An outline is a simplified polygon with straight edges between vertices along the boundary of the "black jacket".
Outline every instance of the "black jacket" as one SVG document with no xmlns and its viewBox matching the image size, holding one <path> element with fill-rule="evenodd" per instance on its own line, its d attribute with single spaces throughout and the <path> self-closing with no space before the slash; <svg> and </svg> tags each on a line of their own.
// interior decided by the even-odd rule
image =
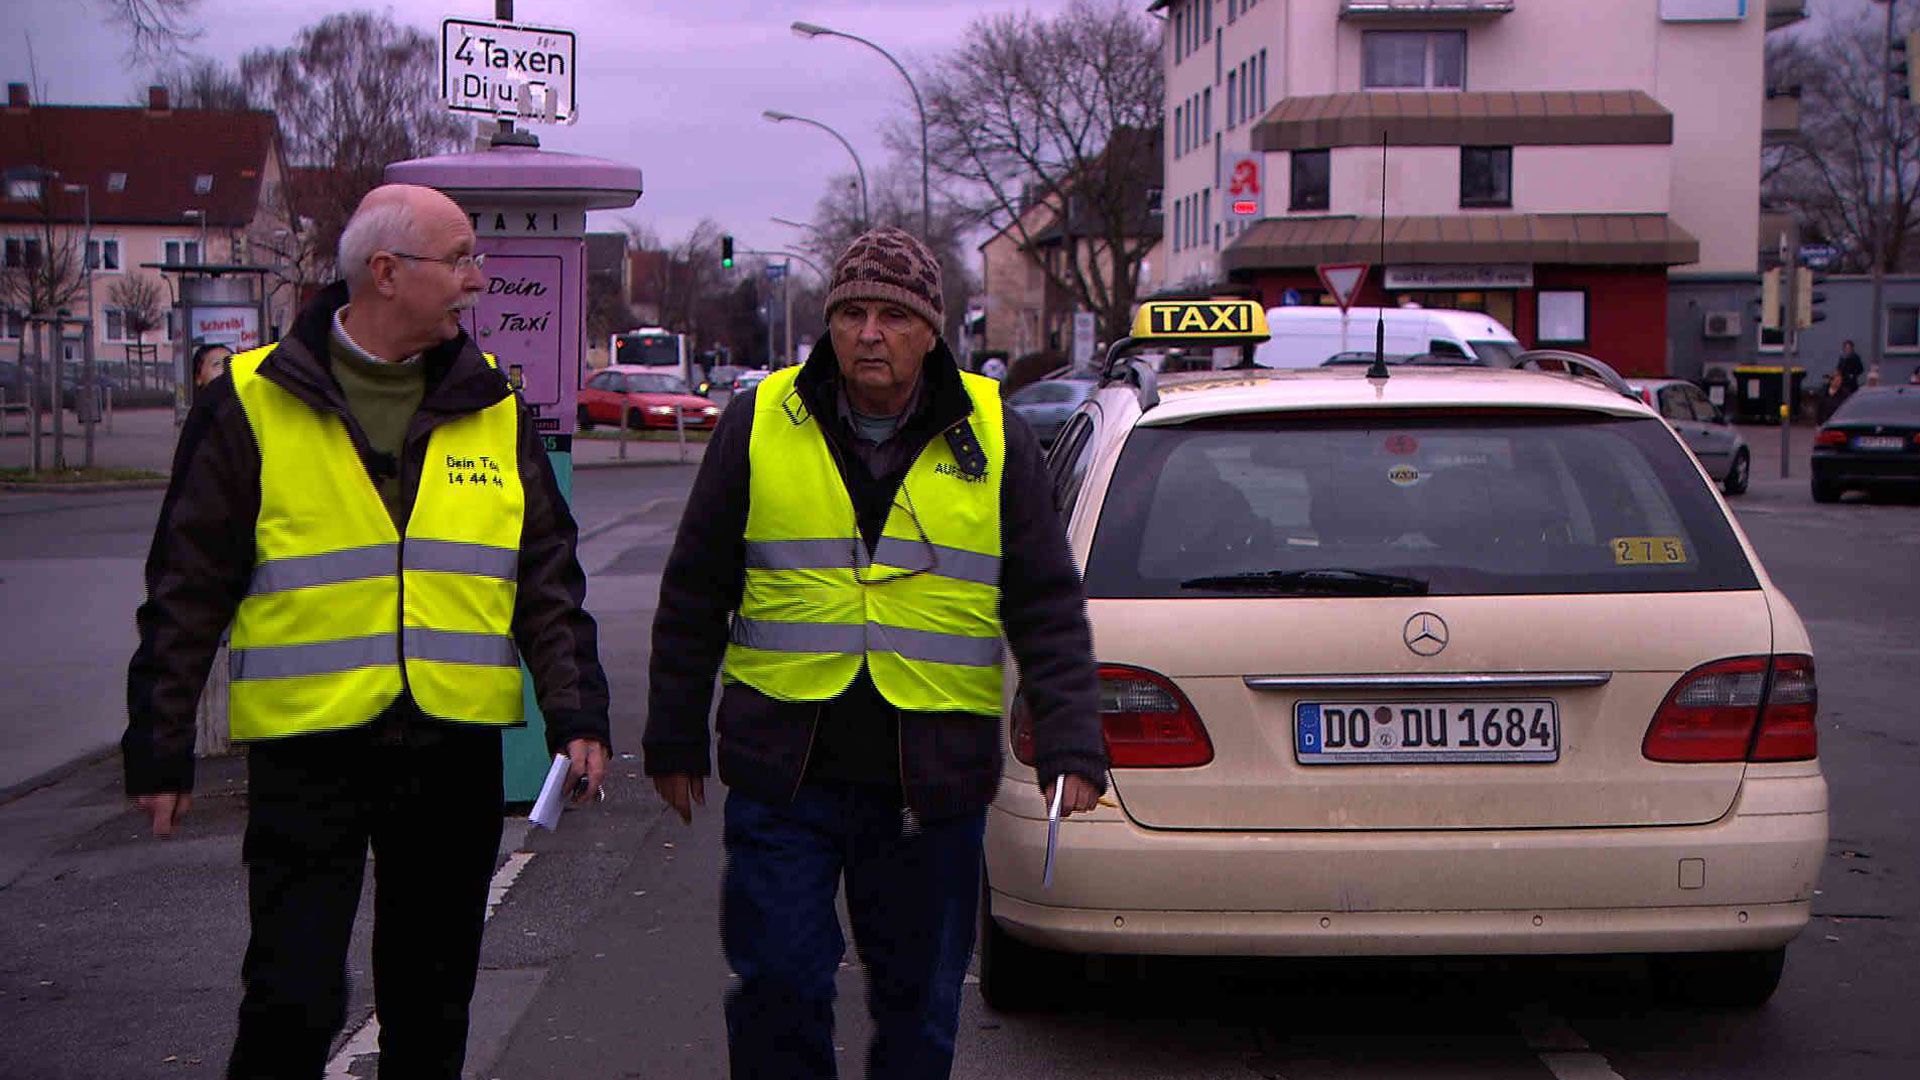
<svg viewBox="0 0 1920 1080">
<path fill-rule="evenodd" d="M 1004 744 L 1000 723 L 974 714 L 897 711 L 878 694 L 864 669 L 851 688 L 831 703 L 782 703 L 737 682 L 724 686 L 717 719 L 720 777 L 729 786 L 766 801 L 787 802 L 809 776 L 823 776 L 821 754 L 830 758 L 825 776 L 836 778 L 876 752 L 895 761 L 887 777 L 901 786 L 905 803 L 927 820 L 984 808 L 998 790 Z M 756 389 L 730 404 L 709 443 L 663 577 L 652 642 L 649 714 L 643 741 L 646 773 L 706 775 L 711 771 L 707 717 L 744 580 L 744 536 L 749 504 L 749 450 Z M 1083 591 L 1044 474 L 1041 451 L 1031 431 L 1008 410 L 1004 423 L 1007 447 L 1002 492 L 1001 624 L 1020 668 L 1024 697 L 1035 716 L 1036 757 L 1042 785 L 1063 773 L 1079 774 L 1104 788 L 1107 760 L 1097 713 L 1097 681 Z M 942 343 L 927 359 L 920 408 L 895 438 L 914 440 L 915 451 L 895 473 L 873 478 L 852 453 L 851 433 L 837 419 L 838 363 L 829 340 L 817 346 L 799 376 L 796 391 L 828 437 L 870 551 L 878 538 L 905 473 L 927 442 L 958 426 L 963 432 L 973 409 L 950 353 Z"/>
<path fill-rule="evenodd" d="M 136 615 L 141 640 L 128 671 L 128 728 L 122 740 L 128 792 L 134 795 L 192 790 L 196 705 L 217 648 L 248 588 L 255 559 L 255 528 L 261 502 L 261 455 L 229 375 L 210 382 L 189 414 L 176 449 L 171 481 L 161 509 L 146 566 L 147 599 Z M 584 611 L 585 579 L 576 556 L 577 529 L 538 437 L 522 416 L 518 462 L 526 497 L 512 634 L 534 678 L 550 749 L 582 737 L 609 742 L 608 685 L 598 659 L 595 621 Z M 337 283 L 318 296 L 259 370 L 306 405 L 340 416 L 372 477 L 397 467 L 409 513 L 417 494 L 430 433 L 443 423 L 494 405 L 512 390 L 465 334 L 425 354 L 427 391 L 408 429 L 400 462 L 372 450 L 327 365 L 333 313 L 346 302 L 345 286 Z M 405 694 L 384 717 L 426 721 Z"/>
</svg>

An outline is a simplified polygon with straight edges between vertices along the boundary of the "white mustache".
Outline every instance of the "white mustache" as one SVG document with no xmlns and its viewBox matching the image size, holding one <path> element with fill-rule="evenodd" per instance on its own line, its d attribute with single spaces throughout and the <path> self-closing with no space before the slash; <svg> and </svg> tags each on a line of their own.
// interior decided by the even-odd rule
<svg viewBox="0 0 1920 1080">
<path fill-rule="evenodd" d="M 473 309 L 477 304 L 478 296 L 470 294 L 465 296 L 450 307 L 451 311 L 462 312 Z"/>
</svg>

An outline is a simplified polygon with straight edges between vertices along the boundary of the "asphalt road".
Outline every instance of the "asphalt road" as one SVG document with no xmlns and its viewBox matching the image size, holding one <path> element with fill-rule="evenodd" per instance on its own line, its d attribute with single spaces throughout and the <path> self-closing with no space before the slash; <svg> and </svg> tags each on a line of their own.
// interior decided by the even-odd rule
<svg viewBox="0 0 1920 1080">
<path fill-rule="evenodd" d="M 1887 1078 L 1920 1075 L 1915 877 L 1920 868 L 1920 733 L 1912 643 L 1920 638 L 1920 505 L 1812 505 L 1803 480 L 1777 481 L 1777 458 L 1756 456 L 1754 492 L 1737 505 L 1768 569 L 1807 618 L 1818 653 L 1823 761 L 1833 788 L 1833 838 L 1812 925 L 1792 948 L 1784 984 L 1769 1007 L 1748 1013 L 1671 1010 L 1654 1004 L 1634 961 L 1379 963 L 1106 961 L 1060 1012 L 1001 1017 L 965 996 L 957 1077 L 1496 1078 Z M 616 766 L 608 803 L 523 840 L 512 827 L 502 853 L 504 896 L 489 925 L 469 1059 L 471 1076 L 509 1079 L 724 1076 L 722 997 L 729 978 L 717 946 L 720 789 L 689 829 L 661 812 L 632 757 L 643 717 L 647 636 L 658 580 L 691 470 L 654 468 L 580 474 L 576 496 L 595 611 L 616 699 Z M 209 762 L 186 836 L 164 845 L 145 839 L 119 801 L 117 763 L 102 760 L 0 807 L 0 1077 L 217 1077 L 230 1036 L 244 926 L 238 846 L 242 812 L 239 762 Z M 128 495 L 82 504 L 0 501 L 0 590 L 58 560 L 138 560 L 155 501 Z M 840 977 L 841 1072 L 859 1076 L 866 1037 L 861 972 L 851 955 Z M 0 736 L 11 751 L 61 726 L 57 717 L 24 716 L 13 672 L 0 699 Z M 84 637 L 85 675 L 118 695 L 125 651 Z M 132 602 L 103 585 L 92 603 L 99 628 L 125 619 Z M 354 956 L 356 1024 L 368 1013 L 364 919 Z M 356 1043 L 345 1036 L 333 1076 L 372 1074 Z M 35 644 L 41 635 L 9 625 L 9 644 Z"/>
</svg>

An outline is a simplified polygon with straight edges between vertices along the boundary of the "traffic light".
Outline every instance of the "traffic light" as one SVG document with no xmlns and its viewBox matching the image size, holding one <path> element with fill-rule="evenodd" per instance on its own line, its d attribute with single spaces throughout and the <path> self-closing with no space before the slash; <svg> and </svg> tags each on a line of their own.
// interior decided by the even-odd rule
<svg viewBox="0 0 1920 1080">
<path fill-rule="evenodd" d="M 721 239 L 721 264 L 723 268 L 732 268 L 734 264 L 734 243 L 731 235 L 723 235 Z"/>
<path fill-rule="evenodd" d="M 1799 267 L 1796 271 L 1795 294 L 1796 308 L 1794 325 L 1796 329 L 1805 329 L 1825 320 L 1826 314 L 1822 308 L 1825 298 L 1824 292 L 1817 290 L 1815 286 L 1825 281 L 1825 275 L 1816 273 L 1809 267 Z"/>
<path fill-rule="evenodd" d="M 1762 330 L 1779 330 L 1782 324 L 1782 269 L 1777 267 L 1763 273 L 1761 296 L 1759 303 L 1758 322 Z"/>
</svg>

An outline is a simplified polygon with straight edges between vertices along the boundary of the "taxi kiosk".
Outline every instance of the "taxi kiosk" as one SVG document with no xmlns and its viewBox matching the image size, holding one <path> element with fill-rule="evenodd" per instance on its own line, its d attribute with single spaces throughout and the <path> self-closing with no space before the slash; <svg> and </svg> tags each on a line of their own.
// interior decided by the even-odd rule
<svg viewBox="0 0 1920 1080">
<path fill-rule="evenodd" d="M 493 356 L 523 397 L 547 451 L 563 495 L 570 500 L 577 395 L 585 356 L 586 258 L 586 215 L 589 210 L 622 209 L 634 205 L 643 190 L 637 166 L 503 142 L 483 151 L 410 160 L 387 166 L 385 181 L 438 188 L 465 209 L 477 236 L 477 253 L 485 255 L 486 290 L 463 322 L 480 347 Z M 504 743 L 506 799 L 510 803 L 529 803 L 536 797 L 549 767 L 544 726 L 530 676 L 526 679 L 526 728 L 508 730 Z"/>
</svg>

